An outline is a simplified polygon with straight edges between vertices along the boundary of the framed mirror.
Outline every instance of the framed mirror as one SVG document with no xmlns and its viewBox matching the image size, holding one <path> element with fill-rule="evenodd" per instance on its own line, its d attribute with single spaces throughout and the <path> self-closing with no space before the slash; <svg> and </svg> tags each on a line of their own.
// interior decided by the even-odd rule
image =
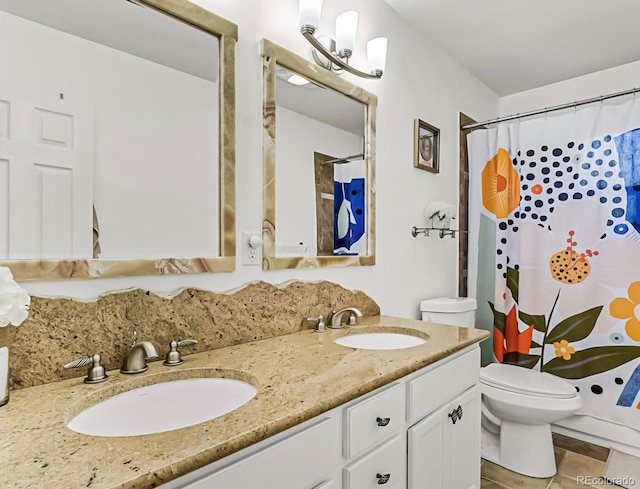
<svg viewBox="0 0 640 489">
<path fill-rule="evenodd" d="M 186 0 L 31 0 L 27 2 L 0 0 L 0 163 L 0 266 L 8 266 L 18 281 L 187 273 L 228 272 L 235 270 L 235 46 L 238 26 Z"/>
<path fill-rule="evenodd" d="M 315 267 L 359 266 L 375 264 L 375 127 L 377 100 L 376 96 L 303 58 L 263 38 L 261 45 L 263 66 L 263 270 Z"/>
</svg>

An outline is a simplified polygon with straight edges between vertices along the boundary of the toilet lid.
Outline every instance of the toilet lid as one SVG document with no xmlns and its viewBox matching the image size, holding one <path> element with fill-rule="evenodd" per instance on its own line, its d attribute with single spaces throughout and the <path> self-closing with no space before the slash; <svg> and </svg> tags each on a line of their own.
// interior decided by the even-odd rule
<svg viewBox="0 0 640 489">
<path fill-rule="evenodd" d="M 575 388 L 570 384 L 562 379 L 547 373 L 537 371 L 517 366 L 505 364 L 494 363 L 482 368 L 481 367 L 480 380 L 481 383 L 512 392 L 541 397 L 566 399 L 575 397 L 577 394 Z"/>
</svg>

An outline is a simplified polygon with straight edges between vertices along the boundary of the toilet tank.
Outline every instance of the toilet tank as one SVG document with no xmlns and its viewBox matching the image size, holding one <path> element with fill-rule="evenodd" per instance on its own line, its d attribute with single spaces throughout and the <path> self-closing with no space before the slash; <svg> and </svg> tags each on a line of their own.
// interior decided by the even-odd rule
<svg viewBox="0 0 640 489">
<path fill-rule="evenodd" d="M 423 321 L 430 321 L 443 324 L 467 327 L 471 328 L 475 328 L 475 313 L 477 306 L 476 298 L 460 297 L 441 297 L 439 298 L 434 298 L 421 301 L 420 306 Z"/>
</svg>

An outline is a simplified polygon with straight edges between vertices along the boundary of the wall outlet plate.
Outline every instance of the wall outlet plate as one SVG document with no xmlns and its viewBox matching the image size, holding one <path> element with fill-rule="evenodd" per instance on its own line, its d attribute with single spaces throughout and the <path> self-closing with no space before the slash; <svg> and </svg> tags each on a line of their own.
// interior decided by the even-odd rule
<svg viewBox="0 0 640 489">
<path fill-rule="evenodd" d="M 241 244 L 242 250 L 242 264 L 248 266 L 256 266 L 261 264 L 262 258 L 262 246 L 260 233 L 256 232 L 242 232 L 242 240 Z M 259 245 L 254 247 L 250 243 L 256 243 L 258 240 Z"/>
</svg>

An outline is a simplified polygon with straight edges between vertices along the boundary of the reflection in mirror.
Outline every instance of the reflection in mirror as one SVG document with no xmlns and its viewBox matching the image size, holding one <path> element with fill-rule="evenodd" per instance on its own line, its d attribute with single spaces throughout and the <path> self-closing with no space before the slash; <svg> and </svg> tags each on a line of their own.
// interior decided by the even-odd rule
<svg viewBox="0 0 640 489">
<path fill-rule="evenodd" d="M 375 110 L 377 101 L 375 96 L 329 72 L 321 71 L 302 58 L 264 39 L 262 45 L 264 61 L 264 180 L 263 269 L 269 269 L 374 264 L 375 222 L 374 210 Z"/>
<path fill-rule="evenodd" d="M 224 75 L 233 77 L 233 57 L 219 45 L 235 45 L 236 26 L 184 0 L 112 1 L 60 0 L 0 1 L 0 165 L 0 212 L 8 217 L 0 226 L 0 260 L 7 260 L 18 279 L 37 279 L 232 270 L 234 222 L 233 188 L 226 183 L 233 174 L 234 154 L 227 146 L 233 142 L 233 102 L 222 96 L 229 79 L 220 79 L 221 63 L 226 63 Z M 183 21 L 149 7 L 157 6 Z"/>
<path fill-rule="evenodd" d="M 364 144 L 366 108 L 364 104 L 343 94 L 316 84 L 276 64 L 276 117 L 278 133 L 296 136 L 279 138 L 276 147 L 276 179 L 279 187 L 287 190 L 276 193 L 276 221 L 278 225 L 278 241 L 276 245 L 276 257 L 296 256 L 366 255 L 366 241 L 365 232 L 366 212 L 364 191 L 366 172 L 364 161 Z"/>
</svg>

